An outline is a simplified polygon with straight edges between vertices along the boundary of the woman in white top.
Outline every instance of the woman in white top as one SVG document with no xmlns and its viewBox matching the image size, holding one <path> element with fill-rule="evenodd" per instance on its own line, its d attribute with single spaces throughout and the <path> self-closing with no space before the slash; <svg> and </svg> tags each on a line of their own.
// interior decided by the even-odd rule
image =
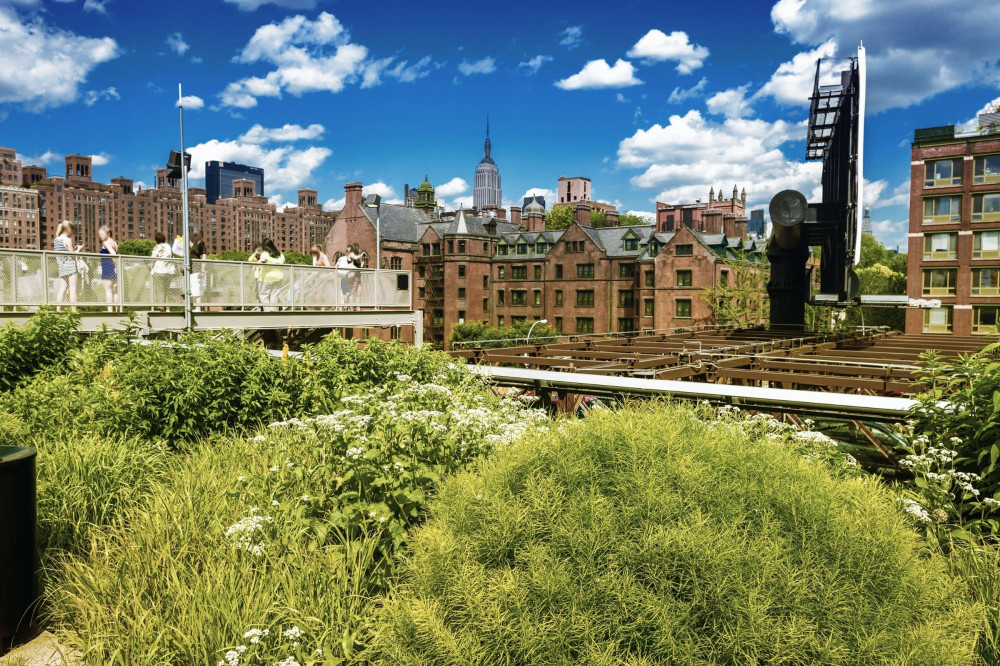
<svg viewBox="0 0 1000 666">
<path fill-rule="evenodd" d="M 153 302 L 157 305 L 163 305 L 163 311 L 167 310 L 170 287 L 175 275 L 176 269 L 175 263 L 171 259 L 173 254 L 171 245 L 166 242 L 166 236 L 161 232 L 156 232 L 154 237 L 156 242 L 151 255 L 155 260 L 151 272 L 153 291 Z"/>
<path fill-rule="evenodd" d="M 308 291 L 308 298 L 312 299 L 309 305 L 321 307 L 327 303 L 329 278 L 333 276 L 332 272 L 328 275 L 320 271 L 312 271 L 310 282 L 312 287 Z M 332 266 L 328 256 L 323 250 L 321 246 L 317 244 L 312 246 L 311 251 L 313 267 L 320 268 L 328 268 Z"/>
<path fill-rule="evenodd" d="M 53 246 L 55 251 L 66 255 L 56 257 L 58 281 L 57 303 L 62 303 L 67 291 L 69 291 L 69 302 L 74 305 L 77 301 L 77 285 L 78 281 L 76 259 L 70 255 L 78 253 L 84 248 L 84 244 L 74 245 L 74 224 L 69 221 L 64 221 L 57 227 L 57 236 L 54 240 Z M 61 307 L 57 305 L 57 311 L 61 311 Z"/>
</svg>

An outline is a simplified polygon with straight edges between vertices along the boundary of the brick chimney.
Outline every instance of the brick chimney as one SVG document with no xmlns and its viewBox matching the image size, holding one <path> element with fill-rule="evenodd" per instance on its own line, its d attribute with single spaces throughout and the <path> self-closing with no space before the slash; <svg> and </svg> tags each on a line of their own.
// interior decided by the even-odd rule
<svg viewBox="0 0 1000 666">
<path fill-rule="evenodd" d="M 730 214 L 724 216 L 723 229 L 725 236 L 729 238 L 746 238 L 747 222 L 746 218 Z"/>
<path fill-rule="evenodd" d="M 722 211 L 718 209 L 710 209 L 703 213 L 702 218 L 703 232 L 711 234 L 716 234 L 723 233 L 724 225 L 723 219 L 724 215 Z"/>
<path fill-rule="evenodd" d="M 617 227 L 619 223 L 619 214 L 616 210 L 614 211 L 606 211 L 605 216 L 605 226 L 610 227 Z"/>
<path fill-rule="evenodd" d="M 574 221 L 581 226 L 591 226 L 590 215 L 590 205 L 584 202 L 577 202 L 574 207 Z"/>
<path fill-rule="evenodd" d="M 350 207 L 353 205 L 361 205 L 364 199 L 362 191 L 364 185 L 360 182 L 352 182 L 345 185 L 345 209 Z"/>
<path fill-rule="evenodd" d="M 521 207 L 515 206 L 511 206 L 510 211 L 510 223 L 516 225 L 521 225 Z"/>
</svg>

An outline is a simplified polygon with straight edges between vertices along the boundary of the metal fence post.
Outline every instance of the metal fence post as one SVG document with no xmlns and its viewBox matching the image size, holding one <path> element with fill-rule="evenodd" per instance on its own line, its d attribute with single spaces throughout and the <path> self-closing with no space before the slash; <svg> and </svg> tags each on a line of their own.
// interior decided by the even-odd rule
<svg viewBox="0 0 1000 666">
<path fill-rule="evenodd" d="M 42 305 L 49 306 L 49 291 L 48 268 L 48 253 L 43 250 L 41 263 L 42 265 Z"/>
</svg>

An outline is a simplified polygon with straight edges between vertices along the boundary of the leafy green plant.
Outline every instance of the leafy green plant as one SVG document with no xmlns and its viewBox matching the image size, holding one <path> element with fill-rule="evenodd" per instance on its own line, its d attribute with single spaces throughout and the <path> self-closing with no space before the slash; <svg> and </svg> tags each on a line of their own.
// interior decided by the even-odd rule
<svg viewBox="0 0 1000 666">
<path fill-rule="evenodd" d="M 910 512 L 921 525 L 934 545 L 947 551 L 953 539 L 968 541 L 1000 533 L 1000 465 L 1000 364 L 995 357 L 1000 343 L 992 343 L 979 352 L 950 360 L 933 351 L 923 357 L 925 368 L 918 373 L 918 385 L 921 389 L 911 416 L 911 443 L 902 462 L 913 474 L 912 481 L 902 487 Z"/>
<path fill-rule="evenodd" d="M 784 446 L 771 445 L 737 427 L 700 421 L 688 408 L 656 404 L 616 412 L 603 411 L 497 452 L 473 473 L 462 474 L 445 483 L 428 521 L 415 535 L 400 589 L 385 601 L 384 624 L 370 660 L 386 664 L 515 664 L 800 663 L 855 664 L 910 663 L 969 664 L 982 617 L 936 555 L 928 556 L 888 491 L 876 484 L 832 477 L 822 463 L 808 461 Z"/>
<path fill-rule="evenodd" d="M 81 343 L 77 328 L 80 320 L 74 313 L 56 313 L 50 310 L 41 310 L 24 325 L 9 324 L 0 329 L 0 392 L 10 390 L 23 380 L 49 365 L 57 362 Z"/>
</svg>

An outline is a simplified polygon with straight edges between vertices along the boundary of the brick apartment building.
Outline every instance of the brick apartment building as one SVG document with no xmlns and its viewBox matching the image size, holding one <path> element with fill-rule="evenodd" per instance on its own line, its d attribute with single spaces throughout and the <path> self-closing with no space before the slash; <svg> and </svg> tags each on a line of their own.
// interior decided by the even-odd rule
<svg viewBox="0 0 1000 666">
<path fill-rule="evenodd" d="M 438 214 L 433 209 L 383 204 L 380 209 L 383 267 L 414 270 L 414 308 L 425 310 L 425 340 L 441 346 L 455 323 L 483 320 L 497 326 L 542 319 L 566 333 L 594 334 L 680 327 L 712 323 L 712 310 L 700 297 L 702 290 L 727 280 L 726 260 L 738 249 L 760 254 L 764 244 L 745 237 L 746 217 L 728 217 L 721 209 L 700 215 L 696 229 L 680 221 L 677 230 L 659 232 L 654 224 L 619 228 L 617 211 L 607 211 L 604 228 L 591 227 L 589 203 L 580 200 L 574 204 L 574 223 L 564 231 L 544 231 L 545 210 L 536 203 L 507 211 L 493 206 L 479 214 L 472 210 Z M 333 257 L 354 242 L 370 255 L 374 255 L 376 212 L 362 205 L 362 183 L 349 183 L 345 189 L 346 204 L 327 236 L 327 252 Z"/>
<path fill-rule="evenodd" d="M 22 183 L 22 163 L 17 158 L 16 150 L 10 148 L 0 147 L 0 186 L 20 186 Z"/>
<path fill-rule="evenodd" d="M 65 175 L 49 177 L 42 167 L 19 167 L 23 183 L 31 188 L 5 188 L 5 195 L 0 195 L 0 246 L 33 249 L 51 249 L 56 229 L 62 220 L 76 222 L 78 238 L 92 252 L 99 247 L 97 229 L 105 224 L 117 240 L 152 239 L 158 230 L 171 239 L 182 231 L 182 207 L 179 181 L 167 178 L 165 168 L 157 172 L 157 189 L 134 188 L 133 181 L 125 177 L 113 178 L 110 184 L 96 183 L 92 177 L 92 158 L 82 155 L 68 155 L 65 159 Z M 303 189 L 298 191 L 298 206 L 278 211 L 276 206 L 257 194 L 253 180 L 235 180 L 233 196 L 208 204 L 204 188 L 190 188 L 189 193 L 189 213 L 192 229 L 202 232 L 210 254 L 231 250 L 250 252 L 262 238 L 269 237 L 282 249 L 306 253 L 313 244 L 322 244 L 334 220 L 335 213 L 322 210 L 315 190 Z M 16 151 L 0 148 L 1 153 L 13 155 L 16 162 Z"/>
<path fill-rule="evenodd" d="M 995 334 L 1000 310 L 1000 132 L 995 114 L 980 116 L 980 130 L 960 134 L 953 125 L 916 130 L 912 147 L 908 247 L 908 297 L 915 299 L 940 299 L 941 307 L 930 309 L 909 308 L 906 313 L 906 333 Z"/>
</svg>

